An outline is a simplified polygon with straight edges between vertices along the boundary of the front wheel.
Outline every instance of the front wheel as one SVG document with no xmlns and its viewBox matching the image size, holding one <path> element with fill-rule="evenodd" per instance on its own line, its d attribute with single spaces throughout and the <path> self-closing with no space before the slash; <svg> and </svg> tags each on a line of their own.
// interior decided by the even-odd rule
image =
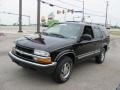
<svg viewBox="0 0 120 90">
<path fill-rule="evenodd" d="M 101 51 L 101 52 L 98 56 L 94 57 L 97 59 L 95 60 L 97 64 L 102 64 L 103 63 L 105 59 L 105 55 L 106 53 L 104 47 Z"/>
<path fill-rule="evenodd" d="M 67 81 L 69 78 L 71 74 L 73 63 L 71 58 L 66 56 L 67 57 L 63 57 L 58 64 L 58 65 L 53 75 L 53 79 L 57 82 L 59 83 L 63 83 Z"/>
</svg>

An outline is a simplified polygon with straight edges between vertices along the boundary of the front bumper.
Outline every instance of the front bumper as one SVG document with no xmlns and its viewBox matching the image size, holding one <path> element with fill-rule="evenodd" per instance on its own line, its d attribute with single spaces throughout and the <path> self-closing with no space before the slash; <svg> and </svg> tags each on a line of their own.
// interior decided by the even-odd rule
<svg viewBox="0 0 120 90">
<path fill-rule="evenodd" d="M 12 60 L 12 61 L 21 66 L 32 69 L 40 71 L 43 71 L 47 73 L 51 73 L 54 72 L 55 68 L 56 68 L 57 62 L 53 62 L 52 64 L 46 64 L 46 65 L 32 62 L 24 60 L 24 59 L 19 58 L 13 54 L 11 53 L 13 52 L 9 52 L 9 55 Z"/>
</svg>

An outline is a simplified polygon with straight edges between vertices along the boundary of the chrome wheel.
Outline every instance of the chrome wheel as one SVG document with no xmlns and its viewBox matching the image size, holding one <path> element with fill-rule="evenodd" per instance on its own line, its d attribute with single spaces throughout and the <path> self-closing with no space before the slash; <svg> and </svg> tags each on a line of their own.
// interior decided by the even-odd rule
<svg viewBox="0 0 120 90">
<path fill-rule="evenodd" d="M 61 74 L 60 75 L 62 79 L 66 79 L 70 74 L 72 66 L 70 63 L 65 63 L 62 68 L 61 70 Z"/>
<path fill-rule="evenodd" d="M 57 67 L 53 75 L 53 79 L 57 82 L 59 83 L 63 83 L 67 81 L 67 79 L 68 81 L 71 75 L 73 64 L 73 62 L 71 58 L 67 56 L 65 56 L 62 58 L 61 59 L 58 63 Z"/>
<path fill-rule="evenodd" d="M 101 48 L 101 53 L 95 57 L 96 59 L 95 60 L 97 64 L 102 64 L 104 62 L 105 58 L 105 56 L 106 52 L 104 48 L 102 50 Z"/>
<path fill-rule="evenodd" d="M 102 52 L 101 55 L 101 60 L 103 63 L 105 56 L 105 52 Z"/>
</svg>

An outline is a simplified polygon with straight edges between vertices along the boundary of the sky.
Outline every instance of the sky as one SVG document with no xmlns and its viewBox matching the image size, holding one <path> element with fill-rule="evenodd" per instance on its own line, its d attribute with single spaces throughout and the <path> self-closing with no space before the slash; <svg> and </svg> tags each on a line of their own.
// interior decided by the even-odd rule
<svg viewBox="0 0 120 90">
<path fill-rule="evenodd" d="M 84 0 L 85 2 L 85 13 L 89 13 L 87 14 L 85 14 L 85 19 L 87 22 L 100 23 L 104 24 L 105 22 L 105 17 L 101 17 L 95 16 L 93 15 L 105 16 L 106 8 L 106 0 Z M 18 23 L 18 16 L 5 14 L 1 12 L 7 12 L 14 13 L 18 14 L 19 10 L 19 0 L 0 0 L 0 24 L 6 24 L 11 25 L 15 23 Z M 75 18 L 75 20 L 81 20 L 82 16 L 82 14 L 81 13 L 73 14 L 69 13 L 62 15 L 64 14 L 61 14 L 57 15 L 57 10 L 63 10 L 63 9 L 55 7 L 50 7 L 50 6 L 45 4 L 41 4 L 41 16 L 45 16 L 46 17 L 52 12 L 54 12 L 55 16 L 55 18 L 61 21 L 65 21 L 63 20 L 69 21 L 73 20 L 73 17 L 78 17 L 80 18 Z M 119 25 L 120 27 L 120 9 L 119 11 L 120 5 L 120 0 L 109 0 L 108 18 L 108 23 L 114 25 Z M 36 24 L 37 16 L 37 0 L 23 0 L 23 14 L 25 15 L 29 15 L 31 18 L 31 24 Z M 82 11 L 82 2 L 79 2 L 80 0 L 48 0 L 42 0 L 48 2 L 49 2 L 56 5 L 61 6 L 66 8 L 71 9 Z M 28 24 L 28 19 L 27 17 L 23 17 L 23 24 Z M 61 1 L 65 3 L 63 3 L 59 2 Z"/>
</svg>

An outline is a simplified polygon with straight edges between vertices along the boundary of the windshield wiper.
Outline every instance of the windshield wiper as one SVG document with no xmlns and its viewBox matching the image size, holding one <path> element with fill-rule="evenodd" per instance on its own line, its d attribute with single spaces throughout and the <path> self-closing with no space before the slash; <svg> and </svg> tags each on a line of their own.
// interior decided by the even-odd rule
<svg viewBox="0 0 120 90">
<path fill-rule="evenodd" d="M 53 33 L 49 33 L 49 35 L 51 35 L 62 38 L 68 38 L 64 36 L 59 34 Z"/>
<path fill-rule="evenodd" d="M 53 33 L 42 32 L 43 35 L 54 36 L 62 38 L 68 38 L 64 36 L 59 34 Z"/>
<path fill-rule="evenodd" d="M 25 36 L 23 37 L 27 38 L 25 39 L 32 40 L 32 38 Z"/>
</svg>

